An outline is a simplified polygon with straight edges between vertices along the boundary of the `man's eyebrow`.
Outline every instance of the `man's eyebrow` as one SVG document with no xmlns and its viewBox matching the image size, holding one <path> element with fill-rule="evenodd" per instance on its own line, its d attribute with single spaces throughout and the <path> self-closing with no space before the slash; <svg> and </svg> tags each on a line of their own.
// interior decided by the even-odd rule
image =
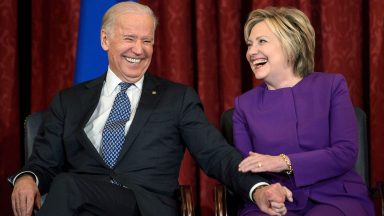
<svg viewBox="0 0 384 216">
<path fill-rule="evenodd" d="M 140 39 L 149 40 L 154 40 L 154 37 L 150 36 L 144 36 Z"/>
<path fill-rule="evenodd" d="M 124 34 L 123 32 L 122 36 L 124 37 L 128 37 L 137 38 L 137 36 L 133 34 Z"/>
</svg>

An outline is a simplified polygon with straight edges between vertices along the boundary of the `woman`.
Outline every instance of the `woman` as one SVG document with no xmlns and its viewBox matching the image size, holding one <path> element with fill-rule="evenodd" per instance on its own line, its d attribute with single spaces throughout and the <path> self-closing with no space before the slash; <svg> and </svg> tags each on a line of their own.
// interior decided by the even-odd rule
<svg viewBox="0 0 384 216">
<path fill-rule="evenodd" d="M 314 72 L 315 33 L 307 17 L 300 10 L 289 8 L 271 8 L 259 9 L 251 12 L 245 25 L 244 34 L 248 48 L 246 57 L 256 78 L 263 80 L 262 84 L 247 92 L 235 99 L 235 110 L 233 116 L 234 137 L 235 145 L 246 158 L 240 164 L 238 169 L 242 172 L 267 172 L 265 176 L 272 183 L 278 182 L 287 187 L 293 192 L 294 202 L 286 202 L 287 215 L 355 215 L 374 215 L 373 206 L 368 196 L 367 189 L 361 178 L 354 170 L 358 149 L 357 141 L 358 137 L 355 115 L 345 79 L 339 74 L 331 74 Z M 263 215 L 256 205 L 246 202 L 238 215 Z"/>
</svg>

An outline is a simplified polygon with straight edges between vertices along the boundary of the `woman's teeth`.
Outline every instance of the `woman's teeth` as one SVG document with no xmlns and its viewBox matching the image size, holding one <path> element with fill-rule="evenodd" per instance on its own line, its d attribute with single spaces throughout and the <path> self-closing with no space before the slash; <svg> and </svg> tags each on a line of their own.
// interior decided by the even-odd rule
<svg viewBox="0 0 384 216">
<path fill-rule="evenodd" d="M 257 66 L 260 65 L 264 65 L 267 61 L 267 59 L 258 59 L 252 62 L 254 66 L 255 65 Z"/>
</svg>

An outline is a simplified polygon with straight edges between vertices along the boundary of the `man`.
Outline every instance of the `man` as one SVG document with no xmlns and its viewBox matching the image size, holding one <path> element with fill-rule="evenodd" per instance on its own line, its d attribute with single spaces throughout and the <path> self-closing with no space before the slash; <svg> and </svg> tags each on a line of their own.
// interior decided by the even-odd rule
<svg viewBox="0 0 384 216">
<path fill-rule="evenodd" d="M 38 214 L 43 215 L 177 215 L 178 209 L 176 195 L 178 188 L 178 174 L 185 147 L 187 147 L 198 163 L 207 174 L 230 186 L 245 197 L 252 198 L 259 207 L 269 214 L 282 215 L 286 213 L 284 202 L 286 198 L 291 199 L 290 191 L 280 185 L 267 185 L 261 177 L 249 173 L 245 174 L 238 172 L 238 165 L 242 159 L 239 153 L 227 144 L 222 136 L 206 119 L 200 100 L 192 88 L 156 77 L 146 72 L 150 64 L 153 52 L 154 37 L 157 21 L 150 8 L 141 4 L 130 2 L 123 2 L 111 7 L 104 16 L 101 32 L 101 47 L 108 52 L 109 67 L 107 73 L 101 77 L 60 92 L 52 101 L 41 131 L 37 137 L 32 155 L 28 163 L 14 178 L 14 189 L 12 195 L 12 204 L 15 215 L 30 215 L 35 202 L 39 206 L 40 193 L 50 192 Z"/>
</svg>

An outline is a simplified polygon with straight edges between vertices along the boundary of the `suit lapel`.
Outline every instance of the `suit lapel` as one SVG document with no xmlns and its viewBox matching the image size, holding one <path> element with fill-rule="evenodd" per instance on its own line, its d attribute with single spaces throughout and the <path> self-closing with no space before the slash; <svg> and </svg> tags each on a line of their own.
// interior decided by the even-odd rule
<svg viewBox="0 0 384 216">
<path fill-rule="evenodd" d="M 84 129 L 89 120 L 97 106 L 105 78 L 105 75 L 97 79 L 90 82 L 84 84 L 85 90 L 79 92 L 81 100 L 74 103 L 81 103 L 81 110 L 79 110 L 79 117 L 81 120 L 78 126 L 76 136 L 79 142 L 92 154 L 102 163 L 104 162 L 84 131 Z"/>
<path fill-rule="evenodd" d="M 133 121 L 127 134 L 125 138 L 125 142 L 119 156 L 117 163 L 118 163 L 128 150 L 133 143 L 135 139 L 140 132 L 142 128 L 146 123 L 149 117 L 155 108 L 161 96 L 161 92 L 159 90 L 159 84 L 157 79 L 152 74 L 146 73 L 143 86 L 142 93 L 139 104 L 136 111 Z"/>
</svg>

